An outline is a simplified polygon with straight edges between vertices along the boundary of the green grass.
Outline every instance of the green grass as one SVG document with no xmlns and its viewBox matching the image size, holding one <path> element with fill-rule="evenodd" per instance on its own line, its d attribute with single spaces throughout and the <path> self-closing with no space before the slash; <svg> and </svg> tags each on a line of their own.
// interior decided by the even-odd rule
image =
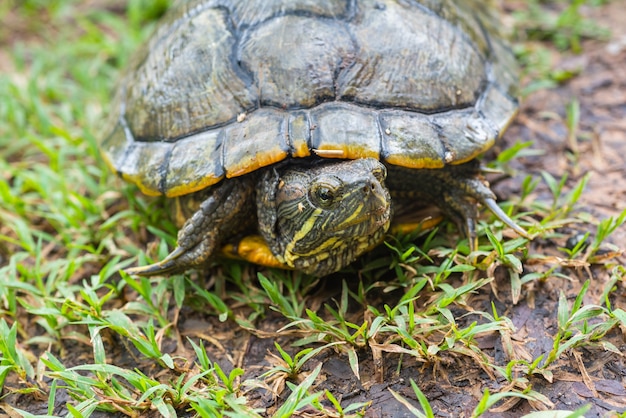
<svg viewBox="0 0 626 418">
<path fill-rule="evenodd" d="M 162 258 L 175 240 L 175 228 L 169 223 L 163 200 L 146 198 L 108 172 L 100 158 L 95 139 L 104 125 L 111 89 L 131 53 L 148 34 L 168 2 L 131 1 L 127 8 L 93 9 L 75 0 L 8 2 L 0 6 L 0 21 L 13 23 L 0 28 L 0 47 L 8 55 L 0 76 L 0 392 L 6 409 L 30 417 L 10 403 L 15 393 L 48 403 L 48 415 L 62 414 L 55 406 L 63 394 L 68 394 L 60 407 L 73 416 L 88 416 L 97 410 L 136 416 L 153 409 L 168 417 L 188 409 L 203 417 L 223 415 L 285 417 L 306 407 L 328 416 L 363 416 L 370 402 L 341 403 L 341 394 L 317 387 L 323 353 L 332 353 L 347 362 L 355 378 L 361 378 L 363 357 L 396 360 L 397 371 L 410 362 L 439 365 L 447 358 L 461 358 L 481 368 L 493 381 L 504 382 L 498 394 L 483 387 L 484 399 L 476 405 L 475 417 L 485 412 L 498 401 L 519 397 L 550 406 L 550 401 L 532 389 L 531 376 L 550 377 L 555 364 L 568 352 L 584 346 L 617 351 L 604 337 L 610 330 L 626 326 L 626 313 L 609 302 L 626 273 L 612 258 L 596 257 L 610 234 L 626 222 L 626 213 L 591 226 L 575 209 L 587 179 L 565 193 L 565 179 L 527 177 L 515 203 L 503 202 L 503 207 L 534 235 L 559 240 L 563 226 L 579 223 L 593 230 L 574 247 L 558 249 L 561 259 L 535 252 L 525 238 L 505 238 L 504 225 L 490 220 L 481 224 L 479 251 L 470 254 L 465 240 L 455 247 L 456 230 L 446 224 L 417 241 L 411 236 L 389 238 L 387 245 L 353 266 L 333 298 L 319 299 L 320 280 L 291 272 L 265 271 L 228 261 L 209 278 L 193 273 L 165 278 L 135 279 L 118 271 L 138 261 L 134 255 Z M 514 303 L 524 298 L 524 288 L 550 280 L 578 280 L 570 266 L 588 266 L 592 263 L 612 275 L 597 304 L 582 304 L 588 288 L 584 286 L 573 302 L 561 296 L 553 349 L 530 361 L 519 356 L 509 343 L 514 332 L 512 321 L 494 307 L 484 312 L 471 305 L 475 294 L 489 294 L 496 268 L 506 271 Z M 226 328 L 262 337 L 290 337 L 287 343 L 277 342 L 268 357 L 270 365 L 260 370 L 224 369 L 207 347 L 216 342 L 209 337 L 183 337 L 177 323 L 181 314 L 211 317 Z M 508 364 L 499 364 L 479 347 L 481 338 L 497 334 L 503 342 Z M 266 410 L 250 402 L 252 391 L 263 389 L 281 398 L 274 409 Z M 536 202 L 529 197 L 540 184 L 546 185 L 553 195 L 553 202 Z M 525 144 L 503 154 L 495 164 L 501 168 L 518 153 L 530 152 Z M 426 416 L 432 416 L 427 399 L 414 382 L 410 383 Z M 259 328 L 259 323 L 272 316 L 276 329 Z M 421 414 L 410 402 L 393 392 L 416 416 Z M 572 131 L 578 118 L 572 108 Z M 532 262 L 533 270 L 522 268 Z"/>
<path fill-rule="evenodd" d="M 552 55 L 555 48 L 566 54 L 579 54 L 581 50 L 581 42 L 586 39 L 609 39 L 610 31 L 584 16 L 580 9 L 584 7 L 590 7 L 599 5 L 609 2 L 605 0 L 527 0 L 525 7 L 512 14 L 515 19 L 515 34 L 519 42 L 514 47 L 520 61 L 524 66 L 529 81 L 520 94 L 524 97 L 538 90 L 554 87 L 569 80 L 577 75 L 578 70 L 570 68 L 566 69 L 553 68 Z"/>
</svg>

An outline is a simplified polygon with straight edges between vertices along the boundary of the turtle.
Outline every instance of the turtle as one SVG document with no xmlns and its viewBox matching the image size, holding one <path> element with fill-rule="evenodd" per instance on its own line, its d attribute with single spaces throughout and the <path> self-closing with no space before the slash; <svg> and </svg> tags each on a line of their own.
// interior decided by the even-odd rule
<svg viewBox="0 0 626 418">
<path fill-rule="evenodd" d="M 189 0 L 176 2 L 159 23 L 151 37 L 132 59 L 128 70 L 120 80 L 100 147 L 107 166 L 149 196 L 167 196 L 180 229 L 176 249 L 156 264 L 127 269 L 129 273 L 144 276 L 175 273 L 198 267 L 225 251 L 259 264 L 297 270 L 321 277 L 336 272 L 382 242 L 397 214 L 419 205 L 434 205 L 459 224 L 475 247 L 477 208 L 483 204 L 519 235 L 528 236 L 496 203 L 477 157 L 493 146 L 513 119 L 519 107 L 517 96 L 518 70 L 515 58 L 500 31 L 496 13 L 477 0 Z"/>
</svg>

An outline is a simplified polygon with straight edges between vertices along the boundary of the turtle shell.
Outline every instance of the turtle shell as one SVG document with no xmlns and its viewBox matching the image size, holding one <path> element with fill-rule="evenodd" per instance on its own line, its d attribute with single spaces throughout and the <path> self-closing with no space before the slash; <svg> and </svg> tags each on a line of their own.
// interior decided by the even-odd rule
<svg viewBox="0 0 626 418">
<path fill-rule="evenodd" d="M 373 156 L 390 164 L 413 168 L 437 168 L 469 161 L 493 145 L 515 115 L 518 105 L 516 97 L 517 69 L 514 58 L 499 36 L 495 19 L 482 9 L 485 2 L 464 0 L 199 0 L 179 2 L 169 11 L 120 84 L 112 112 L 113 121 L 100 145 L 107 163 L 124 178 L 137 184 L 148 195 L 178 196 L 200 190 L 227 178 L 240 176 L 288 158 L 317 157 L 353 159 Z"/>
</svg>

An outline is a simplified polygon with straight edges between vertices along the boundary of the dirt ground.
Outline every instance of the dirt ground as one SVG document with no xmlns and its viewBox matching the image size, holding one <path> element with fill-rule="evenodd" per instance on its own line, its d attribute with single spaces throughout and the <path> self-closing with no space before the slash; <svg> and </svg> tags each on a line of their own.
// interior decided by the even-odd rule
<svg viewBox="0 0 626 418">
<path fill-rule="evenodd" d="M 591 177 L 577 209 L 599 219 L 617 215 L 626 208 L 626 69 L 626 9 L 623 1 L 615 1 L 592 11 L 592 18 L 600 25 L 612 29 L 610 41 L 584 41 L 582 54 L 576 55 L 553 54 L 557 68 L 579 70 L 580 74 L 557 88 L 537 91 L 525 99 L 519 116 L 499 146 L 505 148 L 519 141 L 533 141 L 532 150 L 542 150 L 542 155 L 523 157 L 512 164 L 518 175 L 496 182 L 494 189 L 501 199 L 518 194 L 524 177 L 529 174 L 539 177 L 542 171 L 547 171 L 557 178 L 568 172 L 567 188 L 571 188 L 588 172 Z M 312 369 L 323 360 L 322 381 L 316 390 L 330 389 L 335 393 L 343 393 L 342 404 L 373 400 L 366 417 L 398 417 L 413 416 L 387 390 L 392 389 L 419 405 L 408 383 L 410 378 L 415 379 L 433 407 L 435 416 L 469 417 L 486 386 L 498 391 L 507 383 L 492 378 L 476 364 L 461 358 L 444 357 L 439 364 L 422 364 L 408 358 L 402 358 L 402 368 L 398 370 L 399 355 L 384 355 L 382 381 L 369 349 L 359 353 L 361 380 L 356 379 L 345 358 L 328 351 L 308 366 Z M 599 348 L 579 350 L 555 363 L 553 381 L 549 382 L 540 376 L 531 378 L 532 388 L 548 397 L 556 409 L 572 410 L 590 402 L 592 407 L 585 417 L 604 417 L 609 410 L 626 412 L 626 358 Z M 512 337 L 514 348 L 532 358 L 550 351 L 557 327 L 556 315 L 559 292 L 564 290 L 571 302 L 584 281 L 590 277 L 592 283 L 585 303 L 602 303 L 599 299 L 609 275 L 605 270 L 591 266 L 577 270 L 579 281 L 550 280 L 524 287 L 522 299 L 515 306 L 511 301 L 509 279 L 496 280 L 499 291 L 495 302 L 498 312 L 512 320 L 517 331 Z M 238 366 L 257 377 L 268 364 L 267 353 L 272 350 L 275 339 L 251 334 L 232 324 L 219 322 L 215 317 L 200 317 L 196 311 L 183 310 L 178 323 L 183 337 L 200 337 L 229 343 L 210 345 L 211 354 L 227 371 Z M 567 140 L 566 105 L 576 98 L 580 104 L 577 150 Z M 516 417 L 534 411 L 530 403 L 522 401 L 483 415 L 490 417 Z M 495 338 L 479 340 L 481 348 L 500 364 L 506 364 L 501 340 Z M 564 245 L 564 240 L 537 239 L 533 243 L 533 253 L 549 253 L 556 247 Z M 473 308 L 490 312 L 494 295 L 481 290 L 472 300 Z M 46 414 L 46 400 L 42 400 L 39 410 L 31 404 L 33 398 L 16 397 L 10 402 L 35 414 Z M 262 391 L 254 391 L 247 396 L 256 405 L 272 411 L 273 399 Z M 320 291 L 318 303 L 323 303 L 342 290 L 340 286 L 329 283 Z M 608 239 L 619 248 L 626 249 L 626 228 L 620 228 Z M 616 332 L 608 338 L 621 352 L 626 352 L 626 344 L 621 333 Z M 616 307 L 626 308 L 626 291 L 623 284 L 612 303 Z M 277 317 L 268 316 L 257 329 L 278 330 Z M 550 202 L 550 191 L 541 185 L 532 197 Z M 586 232 L 573 224 L 562 232 L 570 236 Z M 278 341 L 286 348 L 291 340 L 286 332 Z M 69 401 L 61 393 L 56 400 L 60 406 Z M 624 266 L 626 259 L 623 254 L 616 261 Z M 118 362 L 132 364 L 134 360 L 129 358 Z M 394 299 L 393 293 L 383 297 Z M 524 266 L 532 272 L 533 266 Z"/>
</svg>

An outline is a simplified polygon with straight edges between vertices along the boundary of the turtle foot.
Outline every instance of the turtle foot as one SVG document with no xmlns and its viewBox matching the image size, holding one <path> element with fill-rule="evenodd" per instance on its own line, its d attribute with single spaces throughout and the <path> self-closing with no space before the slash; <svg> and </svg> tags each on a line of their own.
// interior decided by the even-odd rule
<svg viewBox="0 0 626 418">
<path fill-rule="evenodd" d="M 247 228 L 254 218 L 251 214 L 253 205 L 252 201 L 254 194 L 252 184 L 249 180 L 231 179 L 206 191 L 186 196 L 182 198 L 201 201 L 198 208 L 184 224 L 178 234 L 178 245 L 166 258 L 152 265 L 130 268 L 125 270 L 128 274 L 142 276 L 150 276 L 180 272 L 196 267 L 204 265 L 220 246 L 223 241 Z"/>
<path fill-rule="evenodd" d="M 463 230 L 469 241 L 470 248 L 473 252 L 478 246 L 476 227 L 478 216 L 477 202 L 489 208 L 496 217 L 522 237 L 530 239 L 530 235 L 513 220 L 497 205 L 495 196 L 481 175 L 482 171 L 477 161 L 473 160 L 465 164 L 449 166 L 441 169 L 431 169 L 415 170 L 393 167 L 387 167 L 391 173 L 388 181 L 394 201 L 403 200 L 405 204 L 416 201 L 437 206 Z"/>
<path fill-rule="evenodd" d="M 192 250 L 186 250 L 182 247 L 178 247 L 165 258 L 159 262 L 150 265 L 128 268 L 124 270 L 127 274 L 146 277 L 158 275 L 164 275 L 182 272 L 194 266 L 202 264 L 212 252 L 210 249 L 203 248 L 204 242 Z"/>
</svg>

